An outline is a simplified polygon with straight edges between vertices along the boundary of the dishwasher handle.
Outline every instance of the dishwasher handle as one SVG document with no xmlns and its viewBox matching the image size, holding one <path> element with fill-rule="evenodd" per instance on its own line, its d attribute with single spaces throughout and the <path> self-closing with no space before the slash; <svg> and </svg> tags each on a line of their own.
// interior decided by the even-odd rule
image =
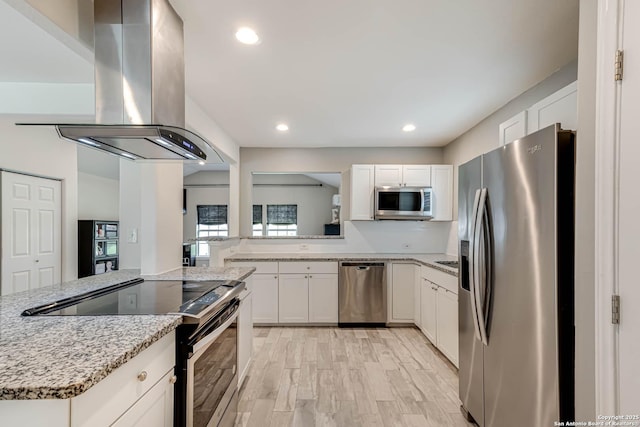
<svg viewBox="0 0 640 427">
<path fill-rule="evenodd" d="M 386 267 L 384 262 L 341 262 L 339 267 L 357 267 L 358 270 L 367 270 L 372 267 L 377 268 L 382 268 Z"/>
</svg>

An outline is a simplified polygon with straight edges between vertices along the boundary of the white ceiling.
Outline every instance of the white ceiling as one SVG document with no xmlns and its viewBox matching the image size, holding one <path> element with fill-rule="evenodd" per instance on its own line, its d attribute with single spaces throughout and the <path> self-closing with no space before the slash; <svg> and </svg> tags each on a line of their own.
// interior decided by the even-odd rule
<svg viewBox="0 0 640 427">
<path fill-rule="evenodd" d="M 4 1 L 0 1 L 0 36 L 2 40 L 0 44 L 0 57 L 2 61 L 0 68 L 0 82 L 31 82 L 54 83 L 93 83 L 93 65 L 63 43 L 53 37 L 47 32 Z"/>
<path fill-rule="evenodd" d="M 362 146 L 441 146 L 454 139 L 510 100 L 577 57 L 578 0 L 346 0 L 237 0 L 171 0 L 185 22 L 186 85 L 188 94 L 241 146 L 277 147 Z M 2 58 L 0 81 L 67 82 L 92 82 L 93 65 L 0 0 L 0 54 Z M 243 24 L 254 27 L 263 39 L 259 46 L 240 45 L 234 38 L 235 29 Z M 291 130 L 284 135 L 273 128 L 278 121 L 287 121 Z M 402 133 L 400 128 L 409 121 L 417 125 L 415 133 Z"/>
<path fill-rule="evenodd" d="M 313 146 L 441 146 L 451 141 L 506 103 L 577 57 L 578 0 L 323 0 L 248 0 L 242 1 L 170 0 L 185 22 L 185 50 L 187 93 L 242 146 L 268 147 Z M 262 44 L 255 46 L 243 45 L 234 40 L 235 29 L 250 25 L 262 37 Z M 286 135 L 273 129 L 279 121 L 287 122 L 291 129 Z M 415 123 L 417 131 L 404 135 L 400 128 L 408 122 Z"/>
</svg>

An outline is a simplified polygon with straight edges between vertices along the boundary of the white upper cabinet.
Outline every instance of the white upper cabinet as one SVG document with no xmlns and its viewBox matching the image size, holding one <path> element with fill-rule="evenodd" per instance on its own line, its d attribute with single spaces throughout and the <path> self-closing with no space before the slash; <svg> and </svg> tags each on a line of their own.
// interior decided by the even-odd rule
<svg viewBox="0 0 640 427">
<path fill-rule="evenodd" d="M 426 187 L 431 186 L 431 166 L 427 165 L 403 165 L 402 169 L 403 171 L 403 186 Z"/>
<path fill-rule="evenodd" d="M 560 123 L 563 129 L 572 130 L 577 130 L 577 81 L 572 83 L 530 107 L 527 111 L 527 135 L 555 123 Z"/>
<path fill-rule="evenodd" d="M 433 189 L 432 195 L 433 199 L 433 216 L 432 221 L 453 221 L 453 165 L 431 165 L 431 185 Z"/>
<path fill-rule="evenodd" d="M 377 187 L 385 186 L 396 187 L 402 186 L 403 182 L 402 171 L 403 165 L 375 165 L 375 177 L 374 182 Z"/>
<path fill-rule="evenodd" d="M 374 165 L 352 165 L 351 170 L 351 193 L 350 220 L 373 220 L 373 210 L 374 184 Z"/>
<path fill-rule="evenodd" d="M 570 84 L 540 101 L 506 121 L 499 125 L 499 145 L 501 146 L 556 123 L 560 123 L 562 128 L 568 130 L 577 130 L 577 81 Z"/>
<path fill-rule="evenodd" d="M 499 144 L 501 146 L 514 141 L 527 135 L 527 111 L 523 111 L 499 125 Z"/>
<path fill-rule="evenodd" d="M 423 186 L 427 187 L 431 185 L 431 166 L 427 165 L 375 165 L 375 186 L 379 187 L 384 186 L 398 187 L 405 186 L 414 186 L 418 187 Z"/>
</svg>

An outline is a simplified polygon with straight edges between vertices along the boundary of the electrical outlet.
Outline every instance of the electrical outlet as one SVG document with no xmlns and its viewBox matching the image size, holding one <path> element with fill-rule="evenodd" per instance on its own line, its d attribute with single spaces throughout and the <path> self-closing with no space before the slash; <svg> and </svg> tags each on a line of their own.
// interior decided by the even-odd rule
<svg viewBox="0 0 640 427">
<path fill-rule="evenodd" d="M 128 243 L 137 243 L 138 239 L 138 232 L 137 228 L 132 228 L 134 229 L 130 229 L 128 239 Z"/>
</svg>

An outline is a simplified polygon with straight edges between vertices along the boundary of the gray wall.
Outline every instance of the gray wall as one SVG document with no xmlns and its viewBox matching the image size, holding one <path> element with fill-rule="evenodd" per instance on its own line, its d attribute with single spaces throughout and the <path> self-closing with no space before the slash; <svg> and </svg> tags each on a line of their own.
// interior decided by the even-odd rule
<svg viewBox="0 0 640 427">
<path fill-rule="evenodd" d="M 444 162 L 454 164 L 455 175 L 454 182 L 454 212 L 457 212 L 457 166 L 498 146 L 499 124 L 578 78 L 578 116 L 576 170 L 576 237 L 575 296 L 576 312 L 575 316 L 576 332 L 576 420 L 594 420 L 596 416 L 595 409 L 595 333 L 594 314 L 595 306 L 594 283 L 594 205 L 593 188 L 595 184 L 595 117 L 597 0 L 581 0 L 580 5 L 580 18 L 578 58 L 542 82 L 513 100 L 448 145 L 444 149 Z"/>
<path fill-rule="evenodd" d="M 324 224 L 331 223 L 332 196 L 339 193 L 339 189 L 329 185 L 315 186 L 321 182 L 303 175 L 295 174 L 255 174 L 253 178 L 253 184 L 263 184 L 253 187 L 253 204 L 265 205 L 272 204 L 296 204 L 298 217 L 297 232 L 298 236 L 309 235 L 324 235 Z M 310 186 L 288 186 L 291 184 L 310 184 Z M 265 213 L 265 207 L 263 207 L 263 216 Z M 264 184 L 274 184 L 265 186 Z"/>
<path fill-rule="evenodd" d="M 574 60 L 546 79 L 514 99 L 446 146 L 443 151 L 444 163 L 454 165 L 454 219 L 457 219 L 457 186 L 458 179 L 457 170 L 458 166 L 477 156 L 498 147 L 499 141 L 499 125 L 510 118 L 576 80 L 577 76 L 577 61 Z"/>
<path fill-rule="evenodd" d="M 229 171 L 202 171 L 184 177 L 183 184 L 185 187 L 191 184 L 208 185 L 218 184 L 222 186 L 215 186 L 199 188 L 187 187 L 187 212 L 183 216 L 183 238 L 185 241 L 196 238 L 197 212 L 197 205 L 229 204 Z"/>
<path fill-rule="evenodd" d="M 240 153 L 240 236 L 251 236 L 252 172 L 343 172 L 341 185 L 343 205 L 341 212 L 342 219 L 348 218 L 349 185 L 347 172 L 352 164 L 443 164 L 442 148 L 426 148 L 422 147 L 412 148 L 401 147 L 389 148 L 250 148 L 242 147 Z"/>
<path fill-rule="evenodd" d="M 576 277 L 575 281 L 576 327 L 576 420 L 595 420 L 595 294 L 595 277 L 594 262 L 595 258 L 594 217 L 595 199 L 594 195 L 595 177 L 596 62 L 597 10 L 597 0 L 581 0 L 580 9 L 578 79 L 578 122 L 576 172 Z"/>
</svg>

